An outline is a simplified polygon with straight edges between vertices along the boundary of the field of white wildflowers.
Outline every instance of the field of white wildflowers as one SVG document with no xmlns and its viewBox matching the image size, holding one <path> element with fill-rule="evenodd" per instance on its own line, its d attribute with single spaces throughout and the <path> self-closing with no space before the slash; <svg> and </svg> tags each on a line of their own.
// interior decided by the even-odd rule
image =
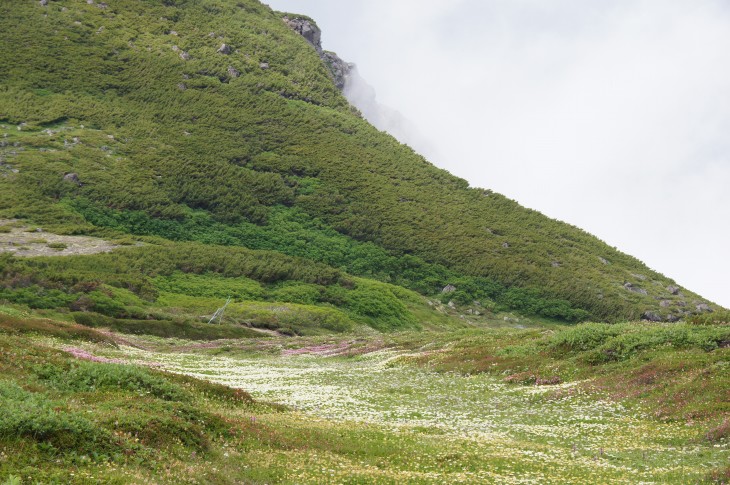
<svg viewBox="0 0 730 485">
<path fill-rule="evenodd" d="M 292 408 L 291 412 L 253 417 L 276 427 L 287 427 L 303 420 L 310 427 L 341 431 L 342 436 L 356 441 L 364 430 L 378 437 L 365 443 L 353 443 L 352 459 L 343 459 L 343 454 L 249 451 L 245 460 L 255 459 L 259 466 L 282 468 L 283 483 L 503 483 L 508 484 L 609 483 L 644 484 L 697 483 L 713 468 L 725 465 L 730 458 L 728 443 L 710 445 L 698 438 L 698 430 L 686 422 L 660 422 L 650 417 L 650 411 L 605 400 L 571 383 L 537 387 L 508 384 L 493 376 L 482 374 L 469 376 L 434 372 L 404 364 L 403 351 L 381 350 L 352 357 L 333 356 L 327 351 L 299 352 L 286 351 L 273 355 L 214 356 L 202 353 L 153 352 L 125 346 L 118 350 L 102 349 L 89 344 L 85 351 L 112 358 L 155 365 L 163 369 L 244 389 L 260 400 L 279 402 Z M 382 453 L 382 461 L 356 459 Z"/>
</svg>

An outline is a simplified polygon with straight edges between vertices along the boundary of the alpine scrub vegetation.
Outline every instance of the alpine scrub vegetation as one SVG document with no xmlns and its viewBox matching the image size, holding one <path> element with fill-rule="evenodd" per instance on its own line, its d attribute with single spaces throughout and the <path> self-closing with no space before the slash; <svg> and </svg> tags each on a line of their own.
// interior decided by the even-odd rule
<svg viewBox="0 0 730 485">
<path fill-rule="evenodd" d="M 363 121 L 340 94 L 316 51 L 282 21 L 282 16 L 255 1 L 181 0 L 158 2 L 117 1 L 107 4 L 69 0 L 6 2 L 0 6 L 1 50 L 10 54 L 0 57 L 0 167 L 0 216 L 24 220 L 65 233 L 152 236 L 171 240 L 268 250 L 304 258 L 359 276 L 395 284 L 432 296 L 451 283 L 457 290 L 452 299 L 467 304 L 474 302 L 567 321 L 681 318 L 707 302 L 579 229 L 551 219 L 488 190 L 470 188 L 466 182 L 430 165 L 425 159 Z"/>
<path fill-rule="evenodd" d="M 729 313 L 590 235 L 438 169 L 408 147 L 369 125 L 341 94 L 326 59 L 291 27 L 311 18 L 275 12 L 255 0 L 20 0 L 0 2 L 0 453 L 0 484 L 62 483 L 726 483 L 730 448 Z"/>
</svg>

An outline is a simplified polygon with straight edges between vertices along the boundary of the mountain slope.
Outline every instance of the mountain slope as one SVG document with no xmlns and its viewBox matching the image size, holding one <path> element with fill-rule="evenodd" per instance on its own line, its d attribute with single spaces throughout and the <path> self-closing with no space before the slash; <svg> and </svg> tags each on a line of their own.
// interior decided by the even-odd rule
<svg viewBox="0 0 730 485">
<path fill-rule="evenodd" d="M 61 232 L 120 236 L 124 234 L 159 236 L 168 240 L 264 249 L 308 259 L 354 275 L 395 283 L 427 295 L 438 295 L 447 284 L 456 288 L 442 300 L 518 311 L 566 320 L 674 319 L 711 308 L 703 299 L 577 228 L 551 219 L 488 190 L 470 188 L 467 182 L 429 164 L 425 159 L 361 119 L 339 92 L 315 50 L 268 8 L 253 0 L 191 0 L 88 2 L 79 0 L 4 2 L 0 7 L 0 164 L 0 216 L 31 221 Z"/>
</svg>

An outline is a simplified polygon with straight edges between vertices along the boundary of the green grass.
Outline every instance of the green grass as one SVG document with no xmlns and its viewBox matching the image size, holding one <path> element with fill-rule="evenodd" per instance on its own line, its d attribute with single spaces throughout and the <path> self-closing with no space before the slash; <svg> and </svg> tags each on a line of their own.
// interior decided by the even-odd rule
<svg viewBox="0 0 730 485">
<path fill-rule="evenodd" d="M 239 339 L 207 344 L 128 335 L 123 346 L 110 345 L 107 336 L 73 324 L 8 316 L 0 330 L 0 401 L 0 478 L 19 477 L 32 483 L 138 483 L 323 483 L 460 483 L 538 481 L 542 483 L 714 483 L 721 483 L 729 453 L 727 393 L 728 327 L 647 324 L 612 327 L 590 324 L 574 327 L 540 327 L 524 330 L 504 328 L 448 332 L 303 337 L 292 339 Z M 590 352 L 620 341 L 627 333 L 637 335 L 636 341 L 664 341 L 648 348 L 641 345 L 609 362 L 590 363 Z M 514 378 L 515 373 L 549 376 L 548 371 L 561 377 L 562 384 L 537 385 L 535 380 Z M 68 334 L 52 333 L 54 328 L 64 329 Z M 646 368 L 662 370 L 648 376 Z M 288 408 L 263 402 L 283 402 Z"/>
<path fill-rule="evenodd" d="M 687 324 L 666 324 L 630 323 L 614 325 L 592 323 L 556 330 L 504 330 L 468 333 L 458 338 L 445 337 L 449 347 L 435 353 L 413 357 L 414 362 L 441 372 L 482 373 L 503 376 L 507 382 L 526 384 L 558 383 L 589 379 L 587 386 L 603 390 L 619 399 L 633 399 L 652 407 L 656 417 L 671 420 L 705 420 L 722 422 L 723 418 L 730 415 L 730 375 L 727 371 L 730 352 L 730 326 L 699 326 Z M 418 346 L 423 340 L 416 338 L 403 344 L 409 347 Z"/>
<path fill-rule="evenodd" d="M 68 245 L 65 243 L 48 243 L 46 247 L 60 251 L 64 250 L 68 248 Z"/>
<path fill-rule="evenodd" d="M 656 414 L 658 399 L 664 395 L 659 386 L 671 393 L 677 389 L 673 376 L 656 376 L 656 388 L 641 395 L 616 392 L 638 389 L 631 376 L 610 388 L 607 383 L 649 365 L 660 365 L 680 351 L 668 347 L 660 355 L 641 353 L 623 360 L 623 367 L 585 366 L 580 374 L 562 383 L 536 386 L 536 381 L 510 378 L 517 365 L 532 366 L 536 375 L 559 364 L 570 366 L 573 355 L 563 353 L 551 363 L 527 360 L 527 350 L 541 331 L 501 330 L 432 335 L 405 333 L 384 338 L 317 337 L 287 341 L 285 350 L 270 351 L 272 342 L 227 342 L 219 347 L 188 348 L 182 353 L 169 347 L 162 351 L 112 350 L 86 345 L 87 349 L 112 357 L 156 362 L 166 369 L 248 390 L 255 398 L 279 401 L 296 407 L 319 427 L 338 432 L 335 436 L 318 432 L 305 459 L 297 449 L 287 453 L 265 452 L 257 455 L 268 464 L 267 476 L 281 483 L 321 483 L 323 467 L 332 482 L 406 481 L 411 483 L 478 482 L 512 483 L 518 479 L 552 483 L 635 483 L 643 481 L 665 483 L 700 483 L 728 459 L 727 422 L 730 410 L 723 398 L 725 377 L 719 368 L 715 374 L 693 375 L 711 360 L 722 362 L 728 358 L 726 349 L 703 350 L 671 338 L 686 352 L 677 357 L 686 361 L 682 387 L 708 379 L 718 385 L 691 388 L 694 411 L 678 409 L 669 415 Z M 493 350 L 511 356 L 510 368 L 489 366 L 484 373 L 453 366 L 462 359 L 468 363 L 467 343 L 476 348 L 490 342 Z M 597 332 L 595 325 L 563 330 L 537 340 L 546 346 L 562 343 L 569 334 Z M 292 426 L 284 435 L 296 437 L 299 431 L 286 414 L 277 416 L 276 425 Z M 642 331 L 648 337 L 663 330 L 657 326 Z"/>
</svg>

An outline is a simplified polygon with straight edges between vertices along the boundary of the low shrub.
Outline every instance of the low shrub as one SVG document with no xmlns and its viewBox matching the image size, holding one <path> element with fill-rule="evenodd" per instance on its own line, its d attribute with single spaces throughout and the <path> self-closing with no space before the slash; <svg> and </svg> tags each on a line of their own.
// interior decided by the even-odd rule
<svg viewBox="0 0 730 485">
<path fill-rule="evenodd" d="M 711 429 L 707 432 L 705 436 L 707 440 L 714 443 L 730 439 L 730 419 L 726 419 L 723 423 Z"/>
<path fill-rule="evenodd" d="M 67 339 L 75 339 L 86 340 L 96 342 L 104 342 L 113 344 L 113 340 L 105 335 L 83 326 L 49 320 L 31 319 L 6 315 L 0 315 L 0 332 L 12 334 L 23 333 L 33 333 Z"/>
<path fill-rule="evenodd" d="M 102 364 L 82 361 L 78 361 L 68 366 L 48 364 L 34 367 L 33 371 L 37 378 L 47 385 L 55 389 L 63 391 L 88 392 L 103 390 L 123 390 L 132 391 L 170 401 L 184 401 L 190 397 L 183 389 L 149 370 L 143 368 L 119 364 Z"/>
<path fill-rule="evenodd" d="M 693 348 L 709 351 L 715 350 L 730 340 L 730 326 L 694 326 L 681 323 L 665 325 L 619 324 L 591 324 L 580 325 L 557 333 L 549 340 L 547 346 L 550 351 L 558 355 L 584 353 L 583 357 L 586 362 L 593 364 L 627 359 L 641 351 L 668 346 L 677 349 L 689 349 Z"/>
<path fill-rule="evenodd" d="M 218 325 L 188 320 L 170 320 L 154 319 L 144 320 L 112 318 L 94 313 L 76 312 L 72 314 L 75 321 L 79 324 L 94 328 L 106 328 L 123 333 L 141 335 L 149 335 L 166 338 L 182 338 L 192 340 L 213 340 L 231 338 L 238 338 L 261 337 L 260 333 L 240 325 Z"/>
<path fill-rule="evenodd" d="M 71 412 L 63 412 L 58 409 L 64 405 L 48 400 L 44 395 L 28 392 L 13 383 L 0 381 L 0 435 L 0 439 L 7 440 L 30 438 L 38 442 L 48 443 L 57 450 L 66 452 L 73 451 L 81 452 L 102 451 L 111 447 L 113 439 L 107 431 L 100 428 L 80 414 Z"/>
</svg>

